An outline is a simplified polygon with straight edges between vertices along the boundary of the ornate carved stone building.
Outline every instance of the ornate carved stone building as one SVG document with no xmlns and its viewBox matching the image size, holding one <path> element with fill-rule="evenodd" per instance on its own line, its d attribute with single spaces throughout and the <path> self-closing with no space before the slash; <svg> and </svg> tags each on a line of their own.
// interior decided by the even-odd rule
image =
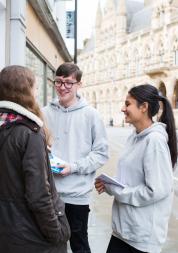
<svg viewBox="0 0 178 253">
<path fill-rule="evenodd" d="M 78 58 L 78 63 L 84 73 L 83 80 L 83 88 L 81 92 L 92 105 L 97 108 L 102 115 L 106 124 L 108 124 L 112 117 L 115 125 L 122 125 L 124 116 L 121 112 L 121 108 L 123 104 L 128 90 L 133 86 L 147 82 L 156 86 L 169 100 L 173 106 L 177 125 L 178 127 L 178 31 L 178 0 L 170 1 L 172 0 L 146 0 L 142 3 L 135 0 L 106 0 L 106 4 L 104 10 L 98 4 L 95 26 L 95 32 L 91 38 L 85 43 L 85 46 Z"/>
</svg>

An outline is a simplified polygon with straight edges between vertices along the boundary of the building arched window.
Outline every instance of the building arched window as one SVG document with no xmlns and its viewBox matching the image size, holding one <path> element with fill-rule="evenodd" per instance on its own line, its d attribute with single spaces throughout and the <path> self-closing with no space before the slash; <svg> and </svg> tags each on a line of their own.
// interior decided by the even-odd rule
<svg viewBox="0 0 178 253">
<path fill-rule="evenodd" d="M 175 38 L 173 41 L 173 65 L 174 65 L 178 66 L 178 38 Z"/>
<path fill-rule="evenodd" d="M 166 93 L 166 87 L 164 83 L 162 81 L 159 86 L 159 90 L 160 94 L 166 97 L 167 93 L 166 95 L 167 91 Z"/>
<path fill-rule="evenodd" d="M 139 75 L 140 73 L 140 64 L 139 53 L 138 49 L 135 48 L 133 52 L 133 72 L 135 76 Z"/>
<path fill-rule="evenodd" d="M 124 77 L 128 78 L 129 76 L 130 78 L 130 67 L 129 58 L 127 52 L 125 52 L 123 57 L 124 69 Z"/>
<path fill-rule="evenodd" d="M 159 44 L 158 57 L 159 55 L 159 62 L 162 63 L 163 62 L 164 54 L 164 45 L 162 41 L 160 41 Z"/>
<path fill-rule="evenodd" d="M 147 44 L 145 47 L 145 55 L 144 53 L 145 64 L 146 66 L 150 65 L 151 57 L 151 51 L 149 46 Z"/>
<path fill-rule="evenodd" d="M 174 88 L 173 101 L 173 107 L 177 109 L 178 107 L 178 80 L 177 80 Z"/>
<path fill-rule="evenodd" d="M 97 108 L 96 94 L 95 90 L 92 94 L 92 101 L 91 102 L 93 107 L 96 108 Z"/>
</svg>

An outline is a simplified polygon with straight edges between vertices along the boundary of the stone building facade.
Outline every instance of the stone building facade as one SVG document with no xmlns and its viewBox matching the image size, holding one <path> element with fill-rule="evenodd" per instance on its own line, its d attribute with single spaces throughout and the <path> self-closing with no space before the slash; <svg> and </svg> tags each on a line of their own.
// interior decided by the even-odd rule
<svg viewBox="0 0 178 253">
<path fill-rule="evenodd" d="M 96 17 L 95 28 L 95 32 L 91 38 L 86 42 L 84 48 L 78 58 L 78 63 L 84 73 L 82 94 L 90 103 L 99 110 L 106 124 L 108 124 L 112 118 L 115 125 L 124 125 L 124 116 L 121 112 L 121 108 L 124 102 L 127 93 L 130 88 L 136 85 L 142 84 L 147 82 L 156 86 L 163 95 L 167 96 L 173 107 L 177 126 L 178 126 L 178 0 L 146 0 L 142 3 L 134 0 L 107 0 L 103 10 L 99 2 Z"/>
</svg>

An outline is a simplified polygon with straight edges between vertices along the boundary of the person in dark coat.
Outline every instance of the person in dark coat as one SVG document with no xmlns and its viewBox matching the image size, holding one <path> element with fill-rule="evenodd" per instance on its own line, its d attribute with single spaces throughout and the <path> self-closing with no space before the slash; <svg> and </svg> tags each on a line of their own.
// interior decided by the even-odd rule
<svg viewBox="0 0 178 253">
<path fill-rule="evenodd" d="M 35 100 L 35 81 L 34 76 L 30 70 L 25 67 L 15 65 L 4 68 L 0 73 L 0 252 L 13 253 L 67 253 L 67 242 L 70 237 L 70 228 L 66 217 L 64 204 L 59 197 L 55 187 L 47 151 L 47 130 L 43 126 L 43 122 L 40 110 Z"/>
</svg>

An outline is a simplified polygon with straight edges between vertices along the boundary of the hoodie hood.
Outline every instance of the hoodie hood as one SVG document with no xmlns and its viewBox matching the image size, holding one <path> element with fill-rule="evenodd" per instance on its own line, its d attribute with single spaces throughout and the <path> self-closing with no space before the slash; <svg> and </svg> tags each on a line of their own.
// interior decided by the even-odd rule
<svg viewBox="0 0 178 253">
<path fill-rule="evenodd" d="M 25 108 L 18 104 L 10 101 L 0 101 L 0 108 L 12 110 L 12 111 L 16 112 L 20 115 L 24 116 L 36 123 L 39 127 L 42 127 L 43 125 L 43 123 L 41 119 L 33 113 L 29 111 Z"/>
<path fill-rule="evenodd" d="M 159 133 L 165 137 L 167 142 L 168 142 L 168 135 L 166 131 L 166 124 L 159 122 L 155 122 L 157 123 L 154 123 L 149 127 L 145 129 L 139 133 L 136 133 L 136 129 L 134 133 L 134 138 L 138 138 L 136 139 L 140 138 L 145 137 L 145 136 L 151 134 L 149 133 L 155 132 Z"/>
<path fill-rule="evenodd" d="M 68 112 L 77 110 L 82 108 L 86 106 L 88 106 L 88 105 L 87 101 L 83 98 L 81 98 L 78 94 L 77 96 L 77 103 L 75 103 L 75 104 L 71 106 L 66 108 L 61 105 L 60 106 L 60 102 L 59 98 L 54 99 L 50 104 L 54 109 L 59 109 L 59 108 L 64 112 Z"/>
</svg>

